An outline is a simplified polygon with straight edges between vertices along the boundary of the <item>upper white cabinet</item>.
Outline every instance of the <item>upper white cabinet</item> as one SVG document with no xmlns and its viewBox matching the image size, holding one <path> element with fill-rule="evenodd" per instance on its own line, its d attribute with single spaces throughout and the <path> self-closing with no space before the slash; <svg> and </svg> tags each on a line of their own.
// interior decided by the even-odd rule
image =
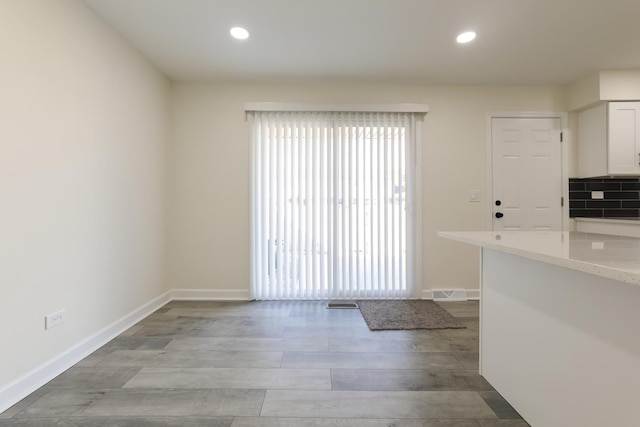
<svg viewBox="0 0 640 427">
<path fill-rule="evenodd" d="M 579 177 L 593 177 L 611 175 L 623 175 L 640 176 L 640 115 L 640 102 L 608 102 L 583 111 L 578 114 L 578 167 Z"/>
<path fill-rule="evenodd" d="M 609 147 L 609 157 L 608 162 L 609 174 L 620 175 L 640 175 L 640 129 L 637 128 L 640 123 L 640 102 L 610 102 L 608 107 L 609 125 L 608 129 Z"/>
</svg>

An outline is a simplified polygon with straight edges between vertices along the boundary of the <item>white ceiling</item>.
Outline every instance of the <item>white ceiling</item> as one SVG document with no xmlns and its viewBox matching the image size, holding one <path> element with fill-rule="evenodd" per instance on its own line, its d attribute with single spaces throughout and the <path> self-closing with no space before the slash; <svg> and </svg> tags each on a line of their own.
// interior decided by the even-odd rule
<svg viewBox="0 0 640 427">
<path fill-rule="evenodd" d="M 566 84 L 597 70 L 640 68 L 640 0 L 84 0 L 89 6 L 172 79 L 182 81 L 253 81 L 329 79 L 334 80 L 359 80 L 443 84 Z M 459 45 L 454 41 L 457 33 L 471 29 L 478 33 L 477 40 L 467 45 Z M 230 37 L 229 28 L 236 25 L 245 26 L 252 34 L 248 40 L 238 41 Z"/>
</svg>

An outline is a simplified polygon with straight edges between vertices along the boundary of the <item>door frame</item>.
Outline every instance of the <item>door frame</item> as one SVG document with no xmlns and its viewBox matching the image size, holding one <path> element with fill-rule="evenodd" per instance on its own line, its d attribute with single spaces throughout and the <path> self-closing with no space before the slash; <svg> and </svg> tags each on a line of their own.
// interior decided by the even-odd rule
<svg viewBox="0 0 640 427">
<path fill-rule="evenodd" d="M 561 231 L 569 231 L 569 218 L 568 177 L 569 164 L 568 159 L 570 140 L 570 135 L 568 127 L 568 112 L 547 112 L 525 111 L 496 111 L 487 113 L 486 140 L 486 227 L 487 231 L 493 231 L 493 187 L 492 182 L 493 178 L 492 137 L 492 120 L 495 118 L 511 118 L 515 119 L 532 118 L 545 118 L 560 119 L 560 125 L 563 138 L 561 145 L 561 198 L 562 196 L 565 204 L 561 208 Z"/>
</svg>

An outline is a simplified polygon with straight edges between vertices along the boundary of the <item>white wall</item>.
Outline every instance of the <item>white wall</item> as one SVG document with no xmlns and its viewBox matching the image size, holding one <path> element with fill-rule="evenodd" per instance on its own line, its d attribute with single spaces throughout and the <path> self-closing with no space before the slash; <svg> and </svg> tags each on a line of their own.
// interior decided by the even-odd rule
<svg viewBox="0 0 640 427">
<path fill-rule="evenodd" d="M 567 87 L 567 109 L 570 111 L 577 111 L 588 107 L 600 102 L 600 72 L 595 72 L 586 76 L 571 83 Z"/>
<path fill-rule="evenodd" d="M 573 111 L 577 111 L 582 110 L 604 101 L 635 101 L 640 99 L 640 70 L 636 69 L 629 69 L 627 70 L 604 70 L 592 73 L 568 85 L 567 90 L 568 106 L 568 110 Z"/>
<path fill-rule="evenodd" d="M 635 69 L 629 70 L 604 70 L 600 72 L 600 97 L 602 100 L 625 101 L 635 101 L 640 99 L 640 70 Z"/>
<path fill-rule="evenodd" d="M 0 5 L 0 51 L 2 55 L 0 70 L 0 320 L 0 394 L 22 377 L 133 310 L 165 292 L 163 281 L 166 125 L 169 109 L 169 82 L 134 50 L 93 15 L 82 2 L 74 0 L 1 0 Z M 44 331 L 44 315 L 66 308 L 66 323 L 50 330 Z"/>
<path fill-rule="evenodd" d="M 485 192 L 486 184 L 486 113 L 493 111 L 566 111 L 564 87 L 529 86 L 440 86 L 326 83 L 256 84 L 205 84 L 175 83 L 172 88 L 172 143 L 170 148 L 168 276 L 169 288 L 203 289 L 243 293 L 249 287 L 249 166 L 248 125 L 244 118 L 243 103 L 254 101 L 340 103 L 381 103 L 408 102 L 429 104 L 431 112 L 425 118 L 423 148 L 423 288 L 478 288 L 478 256 L 475 248 L 438 238 L 436 232 L 442 230 L 483 230 L 487 225 Z M 482 203 L 468 203 L 470 189 L 481 189 Z"/>
</svg>

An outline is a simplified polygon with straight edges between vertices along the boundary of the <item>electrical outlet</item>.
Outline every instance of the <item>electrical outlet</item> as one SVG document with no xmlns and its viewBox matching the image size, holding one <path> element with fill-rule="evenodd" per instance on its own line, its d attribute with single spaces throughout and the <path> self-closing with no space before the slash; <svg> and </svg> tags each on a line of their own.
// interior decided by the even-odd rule
<svg viewBox="0 0 640 427">
<path fill-rule="evenodd" d="M 56 312 L 49 315 L 45 316 L 45 330 L 47 330 L 59 325 L 63 323 L 64 322 L 65 314 L 65 310 L 61 310 Z"/>
<path fill-rule="evenodd" d="M 480 200 L 480 191 L 478 190 L 471 190 L 469 193 L 469 201 L 472 202 L 479 202 Z"/>
</svg>

